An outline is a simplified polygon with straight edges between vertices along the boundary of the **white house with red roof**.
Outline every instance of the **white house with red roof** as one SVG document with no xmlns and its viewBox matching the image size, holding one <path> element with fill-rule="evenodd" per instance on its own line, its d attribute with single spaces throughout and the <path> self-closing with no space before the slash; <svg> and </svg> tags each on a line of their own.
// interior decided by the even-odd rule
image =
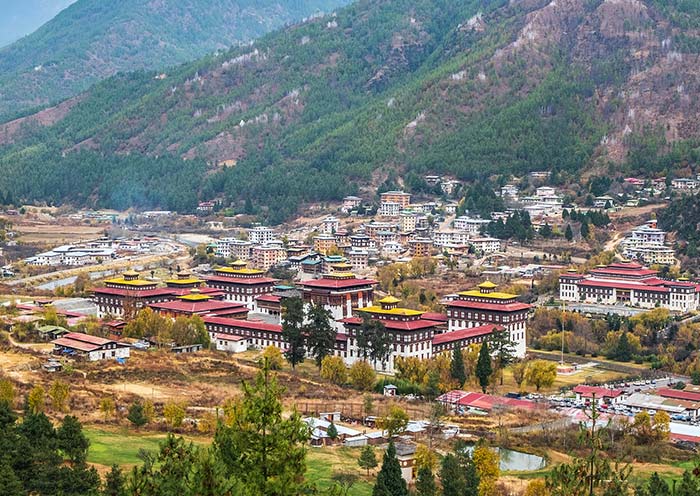
<svg viewBox="0 0 700 496">
<path fill-rule="evenodd" d="M 619 262 L 589 270 L 588 274 L 581 274 L 571 271 L 561 274 L 559 278 L 560 286 L 560 300 L 567 301 L 610 305 L 625 304 L 635 307 L 651 309 L 659 307 L 680 312 L 696 311 L 700 306 L 700 284 L 686 280 L 666 280 L 658 277 L 658 271 L 646 268 L 640 264 L 633 262 Z"/>
<path fill-rule="evenodd" d="M 128 345 L 112 340 L 77 332 L 74 332 L 63 335 L 62 337 L 52 341 L 54 345 L 54 354 L 67 355 L 71 355 L 84 358 L 91 361 L 95 361 L 109 359 L 122 359 L 129 358 L 130 354 L 130 349 Z"/>
<path fill-rule="evenodd" d="M 595 399 L 607 404 L 615 404 L 620 402 L 623 398 L 623 391 L 618 389 L 600 387 L 585 385 L 578 385 L 573 390 L 577 400 L 583 400 L 592 399 L 595 395 Z"/>
</svg>

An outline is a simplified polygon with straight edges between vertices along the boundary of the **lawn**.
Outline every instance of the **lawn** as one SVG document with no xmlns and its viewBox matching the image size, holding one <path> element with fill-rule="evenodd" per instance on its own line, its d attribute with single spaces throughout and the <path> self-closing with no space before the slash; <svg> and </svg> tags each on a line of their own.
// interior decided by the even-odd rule
<svg viewBox="0 0 700 496">
<path fill-rule="evenodd" d="M 85 427 L 84 431 L 91 442 L 88 457 L 88 462 L 106 466 L 116 464 L 127 467 L 140 464 L 139 452 L 143 450 L 152 451 L 158 450 L 160 442 L 165 439 L 166 434 L 138 433 L 127 429 L 107 430 L 94 427 Z M 359 448 L 317 448 L 309 447 L 307 459 L 307 479 L 322 489 L 329 487 L 332 481 L 332 474 L 339 472 L 344 472 L 358 475 L 359 479 L 348 492 L 347 496 L 367 496 L 371 494 L 372 487 L 367 481 L 364 471 L 359 468 L 357 461 L 359 454 Z M 209 440 L 205 438 L 188 438 L 194 443 L 203 445 L 208 444 Z M 381 462 L 381 455 L 377 449 L 376 456 Z M 370 479 L 376 474 L 376 468 Z"/>
</svg>

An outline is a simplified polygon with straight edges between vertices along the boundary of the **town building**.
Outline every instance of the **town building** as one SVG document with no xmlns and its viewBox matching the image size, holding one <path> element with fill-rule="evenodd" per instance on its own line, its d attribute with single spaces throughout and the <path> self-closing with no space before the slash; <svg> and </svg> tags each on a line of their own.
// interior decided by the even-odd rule
<svg viewBox="0 0 700 496">
<path fill-rule="evenodd" d="M 433 248 L 433 241 L 429 238 L 416 237 L 408 241 L 409 250 L 411 257 L 427 257 L 431 255 Z"/>
<path fill-rule="evenodd" d="M 679 312 L 688 312 L 698 310 L 700 303 L 700 285 L 686 280 L 666 280 L 658 277 L 658 271 L 646 268 L 635 262 L 619 262 L 591 269 L 587 274 L 580 274 L 573 271 L 562 273 L 559 278 L 560 288 L 560 299 L 564 301 L 591 303 L 606 305 L 622 305 L 650 309 L 660 307 Z"/>
<path fill-rule="evenodd" d="M 367 249 L 373 246 L 373 240 L 368 236 L 364 234 L 351 234 L 349 238 L 352 249 Z"/>
<path fill-rule="evenodd" d="M 49 251 L 40 253 L 24 260 L 27 264 L 37 266 L 82 266 L 102 263 L 109 260 L 115 259 L 117 255 L 115 250 L 111 248 L 104 248 L 84 246 L 68 245 L 64 245 L 55 248 Z"/>
<path fill-rule="evenodd" d="M 250 260 L 253 246 L 253 242 L 232 238 L 224 238 L 217 240 L 215 248 L 215 255 L 222 258 L 238 260 Z"/>
<path fill-rule="evenodd" d="M 304 281 L 300 283 L 304 303 L 321 305 L 330 312 L 335 321 L 352 316 L 353 310 L 367 306 L 372 302 L 375 287 L 378 283 L 374 280 L 357 278 L 354 273 L 329 273 L 318 279 Z M 342 325 L 336 324 L 336 328 L 341 329 Z"/>
<path fill-rule="evenodd" d="M 128 345 L 112 340 L 76 332 L 72 332 L 65 334 L 59 338 L 52 341 L 54 348 L 53 353 L 59 355 L 68 355 L 73 356 L 91 361 L 95 361 L 109 359 L 125 359 L 130 357 L 130 348 Z"/>
<path fill-rule="evenodd" d="M 502 251 L 502 243 L 500 239 L 489 237 L 478 237 L 476 238 L 471 238 L 468 243 L 473 248 L 475 252 L 485 255 L 496 253 Z"/>
<path fill-rule="evenodd" d="M 380 194 L 381 204 L 388 203 L 395 203 L 400 205 L 400 209 L 405 209 L 409 207 L 411 198 L 411 194 L 400 191 L 389 191 Z"/>
<path fill-rule="evenodd" d="M 433 242 L 436 247 L 461 247 L 468 246 L 471 236 L 467 231 L 453 229 L 451 230 L 438 230 L 433 233 Z"/>
<path fill-rule="evenodd" d="M 460 216 L 454 220 L 454 229 L 465 231 L 472 235 L 479 235 L 488 225 L 491 221 L 486 219 L 476 218 L 465 216 Z"/>
<path fill-rule="evenodd" d="M 450 179 L 446 180 L 442 180 L 440 184 L 441 189 L 443 193 L 447 195 L 451 195 L 461 186 L 461 182 L 456 180 Z"/>
<path fill-rule="evenodd" d="M 346 252 L 346 256 L 350 265 L 354 271 L 363 270 L 367 269 L 369 265 L 369 252 L 364 249 L 358 249 L 352 248 Z"/>
<path fill-rule="evenodd" d="M 267 271 L 274 266 L 279 264 L 287 260 L 287 250 L 280 244 L 265 244 L 267 245 L 254 246 L 251 253 L 251 260 L 253 266 L 262 270 Z"/>
<path fill-rule="evenodd" d="M 516 200 L 518 196 L 519 192 L 519 188 L 512 184 L 508 184 L 500 188 L 500 196 L 505 199 Z"/>
<path fill-rule="evenodd" d="M 313 237 L 313 245 L 315 251 L 322 254 L 326 254 L 333 250 L 337 248 L 336 239 L 334 235 L 330 234 L 320 234 Z"/>
<path fill-rule="evenodd" d="M 378 211 L 378 215 L 384 217 L 397 217 L 404 208 L 400 203 L 394 202 L 382 202 Z"/>
<path fill-rule="evenodd" d="M 258 226 L 249 230 L 248 231 L 248 238 L 251 243 L 260 245 L 264 244 L 268 244 L 276 239 L 276 235 L 273 229 L 269 227 L 263 226 Z"/>
<path fill-rule="evenodd" d="M 255 297 L 272 292 L 275 284 L 275 280 L 265 276 L 265 270 L 247 268 L 247 263 L 239 260 L 235 262 L 229 267 L 223 267 L 214 269 L 214 275 L 206 276 L 207 285 L 211 288 L 224 291 L 226 301 L 231 301 L 243 303 L 252 311 L 256 311 L 255 302 Z"/>
<path fill-rule="evenodd" d="M 515 352 L 518 357 L 524 357 L 526 349 L 526 330 L 528 313 L 532 305 L 517 301 L 517 295 L 496 291 L 497 285 L 487 280 L 477 287 L 479 288 L 459 293 L 456 297 L 447 299 L 444 303 L 447 312 L 449 332 L 490 325 L 500 326 L 506 329 L 510 334 L 511 341 L 515 342 Z"/>
<path fill-rule="evenodd" d="M 683 178 L 680 178 L 671 180 L 671 188 L 679 190 L 695 190 L 700 187 L 700 183 L 697 179 Z"/>
<path fill-rule="evenodd" d="M 356 196 L 346 196 L 343 201 L 341 208 L 342 213 L 349 213 L 354 210 L 358 209 L 362 203 L 362 199 Z"/>
<path fill-rule="evenodd" d="M 412 232 L 416 230 L 417 224 L 417 215 L 411 212 L 402 212 L 399 217 L 399 225 L 400 231 L 405 232 Z"/>
<path fill-rule="evenodd" d="M 340 220 L 333 216 L 329 216 L 322 220 L 320 228 L 320 232 L 324 234 L 333 234 L 337 233 L 340 229 Z"/>
</svg>

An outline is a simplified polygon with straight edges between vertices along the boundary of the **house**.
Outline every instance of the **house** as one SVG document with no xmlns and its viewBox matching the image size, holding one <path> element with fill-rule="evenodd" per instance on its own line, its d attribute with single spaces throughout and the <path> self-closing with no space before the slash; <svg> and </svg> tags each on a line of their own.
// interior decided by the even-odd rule
<svg viewBox="0 0 700 496">
<path fill-rule="evenodd" d="M 175 354 L 195 353 L 200 351 L 204 348 L 202 344 L 192 344 L 188 345 L 171 346 L 171 352 Z"/>
<path fill-rule="evenodd" d="M 401 209 L 409 208 L 411 198 L 411 194 L 400 191 L 390 191 L 380 194 L 381 204 L 388 203 L 395 203 L 399 204 Z"/>
<path fill-rule="evenodd" d="M 343 201 L 341 208 L 342 213 L 349 213 L 353 210 L 355 210 L 359 208 L 362 202 L 362 199 L 356 196 L 346 196 Z"/>
<path fill-rule="evenodd" d="M 700 188 L 700 183 L 697 179 L 680 178 L 672 180 L 671 185 L 673 189 L 684 190 L 694 190 Z"/>
<path fill-rule="evenodd" d="M 616 404 L 621 402 L 623 398 L 623 391 L 618 389 L 614 389 L 584 385 L 578 385 L 573 390 L 578 401 L 583 400 L 588 400 L 594 397 L 606 404 Z"/>
<path fill-rule="evenodd" d="M 43 340 L 47 341 L 51 341 L 56 339 L 66 334 L 70 333 L 70 331 L 61 326 L 49 325 L 45 325 L 36 328 L 36 330 Z"/>
<path fill-rule="evenodd" d="M 53 340 L 54 348 L 53 354 L 71 355 L 93 361 L 108 359 L 122 359 L 129 358 L 130 354 L 130 349 L 128 345 L 116 341 L 89 335 L 82 333 L 70 332 L 57 339 Z"/>
</svg>

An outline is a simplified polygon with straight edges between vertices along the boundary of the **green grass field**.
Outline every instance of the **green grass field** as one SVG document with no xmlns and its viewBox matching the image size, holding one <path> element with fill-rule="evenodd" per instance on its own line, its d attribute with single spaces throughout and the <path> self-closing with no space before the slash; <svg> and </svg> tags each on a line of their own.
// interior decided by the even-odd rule
<svg viewBox="0 0 700 496">
<path fill-rule="evenodd" d="M 83 430 L 91 442 L 87 462 L 108 466 L 115 464 L 128 468 L 141 463 L 139 456 L 140 450 L 157 451 L 161 442 L 167 435 L 148 433 L 141 434 L 127 429 L 109 430 L 91 427 L 87 427 Z M 348 492 L 348 496 L 367 496 L 371 494 L 372 487 L 367 481 L 364 471 L 359 468 L 357 461 L 359 454 L 359 448 L 317 448 L 309 447 L 307 461 L 307 479 L 322 489 L 330 486 L 332 482 L 332 474 L 342 472 L 355 474 L 360 478 Z M 209 443 L 209 439 L 201 438 L 187 438 L 196 444 L 205 445 Z M 381 455 L 377 449 L 377 458 L 381 461 Z M 370 479 L 376 474 L 375 470 Z"/>
</svg>

